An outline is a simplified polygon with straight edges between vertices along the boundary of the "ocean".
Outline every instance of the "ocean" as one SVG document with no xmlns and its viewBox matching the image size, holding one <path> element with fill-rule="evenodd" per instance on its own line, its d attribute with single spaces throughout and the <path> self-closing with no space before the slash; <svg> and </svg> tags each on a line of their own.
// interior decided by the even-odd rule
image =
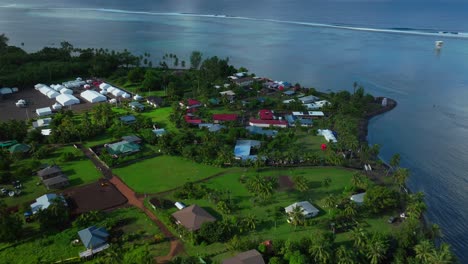
<svg viewBox="0 0 468 264">
<path fill-rule="evenodd" d="M 207 56 L 229 57 L 231 63 L 238 67 L 243 66 L 259 75 L 314 87 L 323 91 L 351 90 L 355 80 L 373 95 L 391 97 L 399 102 L 397 108 L 370 121 L 368 143 L 382 145 L 381 158 L 388 161 L 394 153 L 401 153 L 402 166 L 410 168 L 412 173 L 407 185 L 413 191 L 424 191 L 429 209 L 426 215 L 429 221 L 440 225 L 444 235 L 442 240 L 450 243 L 462 263 L 468 263 L 468 107 L 468 22 L 466 15 L 468 4 L 460 1 L 319 1 L 308 0 L 210 1 L 205 0 L 137 1 L 73 1 L 0 1 L 0 33 L 5 33 L 14 45 L 24 44 L 25 49 L 31 51 L 39 49 L 46 45 L 56 46 L 62 41 L 68 41 L 78 47 L 91 47 L 129 50 L 136 53 L 150 52 L 153 59 L 158 60 L 164 53 L 174 53 L 188 61 L 190 52 L 197 49 Z M 438 53 L 434 48 L 435 40 L 444 40 L 444 46 Z"/>
</svg>

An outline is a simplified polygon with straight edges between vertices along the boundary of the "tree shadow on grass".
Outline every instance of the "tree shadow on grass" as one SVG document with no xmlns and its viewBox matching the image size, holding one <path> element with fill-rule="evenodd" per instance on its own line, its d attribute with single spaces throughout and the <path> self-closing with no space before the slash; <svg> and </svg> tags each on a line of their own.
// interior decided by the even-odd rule
<svg viewBox="0 0 468 264">
<path fill-rule="evenodd" d="M 205 210 L 211 215 L 217 219 L 220 220 L 223 218 L 222 214 L 219 213 L 212 208 L 210 207 L 201 207 Z"/>
<path fill-rule="evenodd" d="M 73 178 L 75 179 L 70 179 L 69 181 L 69 185 L 72 186 L 76 186 L 84 183 L 84 181 L 80 178 Z"/>
<path fill-rule="evenodd" d="M 69 169 L 65 171 L 63 171 L 64 174 L 70 177 L 71 176 L 75 175 L 76 173 L 77 172 L 73 169 Z"/>
</svg>

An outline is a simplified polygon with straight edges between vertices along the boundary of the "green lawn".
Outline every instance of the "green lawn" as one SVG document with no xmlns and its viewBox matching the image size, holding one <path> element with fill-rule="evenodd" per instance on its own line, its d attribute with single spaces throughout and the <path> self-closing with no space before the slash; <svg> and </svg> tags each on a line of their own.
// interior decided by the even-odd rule
<svg viewBox="0 0 468 264">
<path fill-rule="evenodd" d="M 17 245 L 0 244 L 0 258 L 2 263 L 53 263 L 57 261 L 78 257 L 78 253 L 86 249 L 81 243 L 75 247 L 71 243 L 74 239 L 78 239 L 77 233 L 80 228 L 71 227 L 71 228 L 52 234 L 39 234 L 28 237 L 25 241 L 21 242 Z M 165 255 L 169 252 L 169 242 L 165 242 L 157 244 L 151 244 L 155 234 L 161 233 L 158 228 L 146 215 L 136 208 L 125 208 L 116 210 L 106 214 L 105 220 L 101 223 L 95 223 L 96 226 L 102 226 L 103 222 L 111 218 L 125 220 L 123 226 L 119 228 L 126 235 L 138 234 L 138 239 L 125 243 L 124 249 L 128 250 L 121 258 L 128 259 L 133 251 L 137 251 L 148 244 L 148 248 L 154 256 Z M 100 260 L 98 258 L 93 260 Z"/>
<path fill-rule="evenodd" d="M 180 157 L 168 156 L 161 156 L 153 158 L 147 159 L 125 167 L 114 169 L 113 172 L 119 176 L 134 190 L 139 193 L 156 193 L 169 190 L 181 186 L 185 183 L 190 181 L 194 181 L 206 178 L 217 173 L 225 171 L 223 169 L 202 164 L 198 164 Z"/>
<path fill-rule="evenodd" d="M 57 150 L 46 159 L 41 160 L 42 163 L 52 165 L 57 164 L 69 178 L 70 184 L 68 188 L 93 182 L 99 179 L 101 175 L 90 160 L 86 158 L 82 152 L 71 146 L 65 146 Z M 54 192 L 57 190 L 47 190 L 36 175 L 31 175 L 23 178 L 22 185 L 23 183 L 22 195 L 15 197 L 6 197 L 2 198 L 8 206 L 20 205 L 34 200 L 38 197 L 48 192 Z M 74 161 L 64 162 L 59 161 L 60 154 L 64 152 L 73 152 L 77 157 Z M 30 159 L 26 159 L 21 162 L 26 162 Z M 11 189 L 11 186 L 4 186 L 6 187 Z"/>
<path fill-rule="evenodd" d="M 323 151 L 321 149 L 321 145 L 324 144 L 328 144 L 328 143 L 323 136 L 319 136 L 315 135 L 314 131 L 316 130 L 312 129 L 310 133 L 302 131 L 297 133 L 297 138 L 296 144 L 300 144 L 306 150 L 317 153 L 318 154 L 323 155 Z"/>
<path fill-rule="evenodd" d="M 239 180 L 242 174 L 249 177 L 259 173 L 252 170 L 245 170 L 239 173 L 231 173 L 212 179 L 205 183 L 208 187 L 218 190 L 230 190 L 231 196 L 238 208 L 232 214 L 224 215 L 216 208 L 216 205 L 205 199 L 195 200 L 182 200 L 186 205 L 196 204 L 204 208 L 219 218 L 224 217 L 238 216 L 240 217 L 252 214 L 260 221 L 255 231 L 247 235 L 264 239 L 299 239 L 306 236 L 311 236 L 316 231 L 322 230 L 325 228 L 317 225 L 296 228 L 286 222 L 286 217 L 275 222 L 272 217 L 272 213 L 277 206 L 285 207 L 295 202 L 302 201 L 309 201 L 322 212 L 318 216 L 314 218 L 318 221 L 327 217 L 328 209 L 324 202 L 324 198 L 330 194 L 338 195 L 342 194 L 345 187 L 350 185 L 350 181 L 353 171 L 341 168 L 323 167 L 314 167 L 316 168 L 278 169 L 268 169 L 259 174 L 272 177 L 301 175 L 308 179 L 311 189 L 305 192 L 300 192 L 296 190 L 282 191 L 276 191 L 267 205 L 259 205 L 252 202 L 253 197 Z M 187 243 L 186 249 L 189 254 L 196 254 L 196 252 L 210 252 L 211 255 L 223 254 L 227 249 L 224 245 L 217 243 L 206 246 L 194 246 Z M 368 230 L 375 230 L 391 232 L 393 228 L 386 223 L 388 215 L 369 218 L 363 221 L 366 225 Z M 348 233 L 337 234 L 336 241 L 341 242 L 350 241 Z M 326 177 L 331 177 L 331 185 L 327 188 L 322 186 L 321 183 Z M 163 217 L 169 215 L 177 210 L 175 207 L 164 212 Z M 172 195 L 174 194 L 168 194 L 166 198 L 174 201 L 179 200 Z M 164 221 L 169 221 L 168 217 Z"/>
</svg>

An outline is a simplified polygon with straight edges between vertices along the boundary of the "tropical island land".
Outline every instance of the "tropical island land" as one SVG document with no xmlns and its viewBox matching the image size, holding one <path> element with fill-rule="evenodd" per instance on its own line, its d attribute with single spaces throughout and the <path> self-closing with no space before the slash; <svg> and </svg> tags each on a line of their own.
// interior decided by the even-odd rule
<svg viewBox="0 0 468 264">
<path fill-rule="evenodd" d="M 64 41 L 59 48 L 47 48 L 29 54 L 18 47 L 8 46 L 8 38 L 1 34 L 0 39 L 0 142 L 0 178 L 2 195 L 0 199 L 0 258 L 6 262 L 38 263 L 244 263 L 248 259 L 261 263 L 452 263 L 456 261 L 447 244 L 435 243 L 442 234 L 437 225 L 429 225 L 422 220 L 425 207 L 422 193 L 409 193 L 404 184 L 411 172 L 400 166 L 400 156 L 396 153 L 387 165 L 378 158 L 379 145 L 368 146 L 366 139 L 368 119 L 396 107 L 396 101 L 370 95 L 356 82 L 352 92 L 323 93 L 297 84 L 256 76 L 244 68 L 235 69 L 228 60 L 216 57 L 204 58 L 200 52 L 193 52 L 187 63 L 173 54 L 164 55 L 158 66 L 153 68 L 151 54 L 134 55 L 127 51 L 119 52 L 100 49 L 79 49 Z"/>
</svg>

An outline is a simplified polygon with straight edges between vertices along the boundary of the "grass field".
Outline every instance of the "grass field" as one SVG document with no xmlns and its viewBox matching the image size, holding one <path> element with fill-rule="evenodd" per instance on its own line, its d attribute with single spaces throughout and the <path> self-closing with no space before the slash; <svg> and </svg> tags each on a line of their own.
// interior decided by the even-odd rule
<svg viewBox="0 0 468 264">
<path fill-rule="evenodd" d="M 199 180 L 224 171 L 223 169 L 201 164 L 198 164 L 180 157 L 166 156 L 160 156 L 153 158 L 147 159 L 125 167 L 114 169 L 113 172 L 119 176 L 134 190 L 139 193 L 156 193 L 169 190 L 181 186 L 186 182 Z"/>
<path fill-rule="evenodd" d="M 316 131 L 312 129 L 310 133 L 302 131 L 297 133 L 297 137 L 298 139 L 295 144 L 300 144 L 304 149 L 309 151 L 314 152 L 320 155 L 323 155 L 323 151 L 321 149 L 321 145 L 324 144 L 328 144 L 328 143 L 323 136 L 319 136 L 315 135 L 312 131 Z"/>
<path fill-rule="evenodd" d="M 75 247 L 71 243 L 74 239 L 78 239 L 78 234 L 79 228 L 73 227 L 53 234 L 45 235 L 44 234 L 32 236 L 17 245 L 0 244 L 0 263 L 53 263 L 57 261 L 78 257 L 78 253 L 86 249 L 81 243 Z M 130 255 L 133 251 L 137 251 L 148 244 L 148 248 L 154 256 L 165 255 L 169 252 L 169 242 L 165 242 L 157 244 L 150 244 L 155 234 L 160 234 L 160 231 L 154 223 L 148 219 L 146 215 L 137 209 L 133 208 L 124 208 L 107 213 L 104 221 L 111 218 L 124 220 L 125 224 L 120 229 L 126 235 L 138 234 L 138 239 L 125 243 L 124 249 L 129 253 L 123 255 L 121 259 L 129 259 Z M 96 226 L 102 226 L 103 223 L 95 223 Z M 100 260 L 98 258 L 93 260 Z"/>
<path fill-rule="evenodd" d="M 296 190 L 282 191 L 276 191 L 267 205 L 259 205 L 252 202 L 253 196 L 239 180 L 242 174 L 249 177 L 259 173 L 252 170 L 246 170 L 240 173 L 231 173 L 212 179 L 205 183 L 208 187 L 218 190 L 229 190 L 231 193 L 231 197 L 238 208 L 232 213 L 228 215 L 223 215 L 217 210 L 216 205 L 205 199 L 195 200 L 182 200 L 186 205 L 196 204 L 204 208 L 215 215 L 224 217 L 254 215 L 256 219 L 260 221 L 255 231 L 247 235 L 264 239 L 299 239 L 306 236 L 311 236 L 316 231 L 323 230 L 323 227 L 315 226 L 299 227 L 296 229 L 291 225 L 286 222 L 286 218 L 274 222 L 272 214 L 277 207 L 285 207 L 295 202 L 302 201 L 309 201 L 322 212 L 315 219 L 319 220 L 327 217 L 328 209 L 324 202 L 325 197 L 331 194 L 338 195 L 342 193 L 345 187 L 350 185 L 350 181 L 353 171 L 339 168 L 328 167 L 324 168 L 319 167 L 317 168 L 308 168 L 286 169 L 282 170 L 274 169 L 267 169 L 259 174 L 272 177 L 301 175 L 308 179 L 311 189 L 305 192 L 300 192 Z M 387 224 L 388 214 L 380 217 L 370 218 L 363 220 L 369 230 L 378 230 L 381 232 L 391 232 L 392 226 Z M 208 246 L 197 246 L 187 245 L 186 249 L 189 254 L 200 252 L 222 253 L 226 251 L 225 245 L 216 243 Z M 337 234 L 336 241 L 341 242 L 350 241 L 348 233 Z M 327 177 L 331 177 L 331 183 L 329 187 L 322 187 L 321 182 Z M 174 208 L 164 213 L 168 215 L 178 210 Z M 170 194 L 165 197 L 173 201 L 177 199 Z"/>
<path fill-rule="evenodd" d="M 71 146 L 66 146 L 57 150 L 46 159 L 41 160 L 42 163 L 51 165 L 55 164 L 61 167 L 62 171 L 69 177 L 70 186 L 69 187 L 81 185 L 93 182 L 99 179 L 101 176 L 97 169 L 95 168 L 93 163 L 83 155 L 83 153 Z M 22 195 L 15 197 L 6 197 L 2 198 L 8 206 L 20 205 L 34 200 L 38 197 L 48 192 L 55 192 L 56 190 L 48 191 L 40 181 L 40 180 L 35 174 L 28 177 L 24 177 L 23 183 Z M 75 160 L 67 162 L 62 162 L 58 160 L 62 152 L 71 152 L 75 154 L 77 158 Z M 29 159 L 22 161 L 26 163 Z M 3 186 L 8 188 L 10 186 Z"/>
</svg>

